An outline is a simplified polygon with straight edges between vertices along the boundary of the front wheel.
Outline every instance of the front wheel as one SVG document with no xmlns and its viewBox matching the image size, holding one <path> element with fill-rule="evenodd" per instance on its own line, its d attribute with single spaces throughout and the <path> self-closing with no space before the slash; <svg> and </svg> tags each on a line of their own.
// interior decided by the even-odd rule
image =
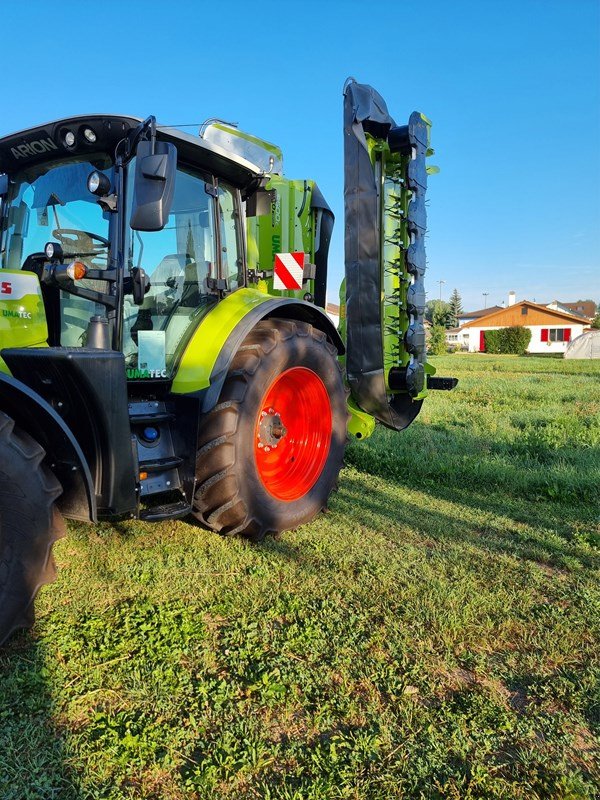
<svg viewBox="0 0 600 800">
<path fill-rule="evenodd" d="M 282 320 L 266 320 L 257 324 L 235 355 L 217 405 L 203 420 L 199 436 L 196 471 L 198 485 L 194 502 L 196 517 L 208 527 L 222 534 L 242 534 L 259 541 L 267 534 L 295 528 L 313 519 L 325 506 L 341 469 L 345 447 L 347 419 L 346 394 L 335 348 L 322 332 L 305 323 Z"/>
<path fill-rule="evenodd" d="M 43 463 L 45 452 L 31 437 L 15 428 L 12 419 L 0 412 L 0 646 L 17 628 L 30 627 L 33 622 L 33 601 L 40 586 L 54 579 L 54 566 L 51 553 L 53 542 L 64 534 L 64 522 L 55 507 L 55 501 L 62 491 L 59 482 Z"/>
</svg>

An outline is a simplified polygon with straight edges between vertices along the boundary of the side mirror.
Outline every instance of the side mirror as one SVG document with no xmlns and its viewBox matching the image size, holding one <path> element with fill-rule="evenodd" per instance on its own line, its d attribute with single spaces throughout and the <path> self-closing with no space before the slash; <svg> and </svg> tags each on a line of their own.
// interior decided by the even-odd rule
<svg viewBox="0 0 600 800">
<path fill-rule="evenodd" d="M 145 295 L 151 287 L 151 285 L 146 273 L 142 268 L 135 267 L 131 271 L 131 291 L 133 298 L 134 304 L 140 306 L 144 303 Z"/>
<path fill-rule="evenodd" d="M 154 142 L 142 141 L 137 145 L 134 190 L 130 226 L 133 230 L 144 231 L 157 231 L 163 229 L 168 219 L 173 200 L 176 176 L 177 150 L 173 144 L 159 141 Z"/>
</svg>

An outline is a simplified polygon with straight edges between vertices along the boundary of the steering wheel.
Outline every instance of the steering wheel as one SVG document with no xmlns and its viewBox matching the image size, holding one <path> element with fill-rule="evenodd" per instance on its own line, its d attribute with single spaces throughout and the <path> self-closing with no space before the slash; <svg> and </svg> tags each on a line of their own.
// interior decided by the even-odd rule
<svg viewBox="0 0 600 800">
<path fill-rule="evenodd" d="M 95 233 L 74 229 L 58 228 L 52 231 L 52 236 L 62 245 L 65 255 L 72 256 L 84 256 L 95 257 L 103 254 L 103 251 L 110 246 L 109 240 Z"/>
</svg>

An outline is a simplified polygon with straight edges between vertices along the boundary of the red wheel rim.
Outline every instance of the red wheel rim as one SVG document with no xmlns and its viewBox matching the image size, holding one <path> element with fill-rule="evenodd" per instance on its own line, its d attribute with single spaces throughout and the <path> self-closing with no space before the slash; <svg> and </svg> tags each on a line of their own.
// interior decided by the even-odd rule
<svg viewBox="0 0 600 800">
<path fill-rule="evenodd" d="M 327 389 L 318 375 L 311 370 L 303 367 L 296 367 L 283 372 L 268 388 L 263 398 L 255 427 L 255 458 L 259 476 L 267 491 L 276 498 L 288 502 L 301 498 L 314 486 L 322 471 L 329 453 L 332 430 L 331 406 Z"/>
</svg>

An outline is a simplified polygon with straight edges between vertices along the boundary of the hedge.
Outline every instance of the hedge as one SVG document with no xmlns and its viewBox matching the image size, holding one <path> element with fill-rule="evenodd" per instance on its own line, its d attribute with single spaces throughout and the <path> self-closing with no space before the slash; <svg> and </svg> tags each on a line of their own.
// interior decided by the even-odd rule
<svg viewBox="0 0 600 800">
<path fill-rule="evenodd" d="M 523 326 L 513 326 L 496 330 L 484 331 L 485 351 L 491 354 L 510 354 L 523 355 L 526 351 L 531 339 L 531 330 Z"/>
</svg>

